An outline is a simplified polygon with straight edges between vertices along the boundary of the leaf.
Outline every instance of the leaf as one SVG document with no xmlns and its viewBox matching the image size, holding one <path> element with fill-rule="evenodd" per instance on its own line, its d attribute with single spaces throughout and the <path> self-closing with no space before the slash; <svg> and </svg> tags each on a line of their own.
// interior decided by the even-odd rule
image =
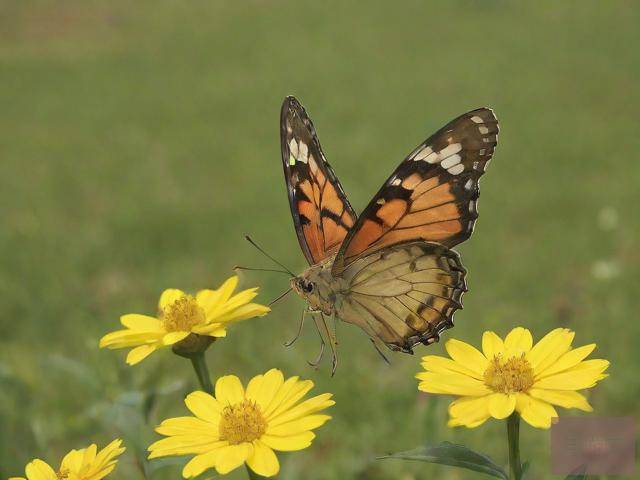
<svg viewBox="0 0 640 480">
<path fill-rule="evenodd" d="M 421 447 L 411 450 L 392 454 L 377 458 L 382 459 L 390 458 L 419 461 L 452 466 L 479 472 L 504 480 L 508 480 L 508 476 L 504 470 L 493 462 L 488 456 L 474 451 L 462 445 L 453 444 L 449 442 L 443 442 L 437 445 Z"/>
<path fill-rule="evenodd" d="M 521 478 L 520 476 L 520 478 L 521 480 L 525 480 L 529 471 L 530 467 L 531 466 L 529 461 L 527 461 L 522 464 Z"/>
</svg>

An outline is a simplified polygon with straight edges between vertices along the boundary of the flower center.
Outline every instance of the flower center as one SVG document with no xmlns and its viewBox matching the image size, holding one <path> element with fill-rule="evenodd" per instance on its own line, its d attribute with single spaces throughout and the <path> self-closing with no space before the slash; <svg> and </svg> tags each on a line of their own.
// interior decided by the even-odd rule
<svg viewBox="0 0 640 480">
<path fill-rule="evenodd" d="M 267 423 L 262 414 L 260 407 L 253 402 L 245 399 L 243 402 L 225 407 L 222 413 L 219 425 L 219 434 L 221 440 L 225 440 L 234 445 L 246 442 L 251 442 L 261 437 L 266 431 Z"/>
<path fill-rule="evenodd" d="M 534 372 L 529 362 L 523 356 L 517 357 L 512 357 L 505 361 L 499 356 L 495 356 L 487 368 L 484 373 L 484 378 L 485 384 L 495 392 L 508 394 L 525 391 L 532 387 L 534 380 Z"/>
<path fill-rule="evenodd" d="M 56 474 L 57 479 L 60 480 L 64 480 L 68 479 L 69 473 L 70 473 L 69 469 L 65 468 L 64 469 L 60 469 Z"/>
<path fill-rule="evenodd" d="M 162 313 L 164 326 L 167 332 L 182 331 L 190 331 L 193 327 L 206 321 L 206 316 L 204 310 L 198 304 L 193 296 L 189 295 L 182 295 L 173 303 L 165 307 Z"/>
</svg>

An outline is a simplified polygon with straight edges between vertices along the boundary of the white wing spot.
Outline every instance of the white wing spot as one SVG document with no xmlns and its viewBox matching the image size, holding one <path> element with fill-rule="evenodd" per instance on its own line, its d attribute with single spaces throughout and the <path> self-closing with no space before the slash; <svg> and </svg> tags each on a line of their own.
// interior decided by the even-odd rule
<svg viewBox="0 0 640 480">
<path fill-rule="evenodd" d="M 298 160 L 304 163 L 308 163 L 308 148 L 306 144 L 302 142 L 300 142 L 299 147 L 299 149 L 297 157 Z"/>
<path fill-rule="evenodd" d="M 442 168 L 447 169 L 454 166 L 455 165 L 459 164 L 461 160 L 461 156 L 457 154 L 454 154 L 444 159 L 440 164 Z"/>
<path fill-rule="evenodd" d="M 465 190 L 471 190 L 473 186 L 474 183 L 472 179 L 468 179 L 464 186 Z"/>
<path fill-rule="evenodd" d="M 384 205 L 386 202 L 387 201 L 383 198 L 379 198 L 376 203 L 380 205 Z"/>
<path fill-rule="evenodd" d="M 391 183 L 391 185 L 396 186 L 400 185 L 402 183 L 402 179 L 398 178 L 395 178 Z"/>
<path fill-rule="evenodd" d="M 479 150 L 479 154 L 480 156 L 484 156 L 486 151 L 484 148 Z"/>
<path fill-rule="evenodd" d="M 430 147 L 425 147 L 414 157 L 414 161 L 419 161 L 423 160 L 434 152 L 433 151 Z"/>
<path fill-rule="evenodd" d="M 289 159 L 289 165 L 291 166 L 295 165 L 296 161 L 296 160 L 292 154 L 290 152 Z"/>
<path fill-rule="evenodd" d="M 450 174 L 455 175 L 457 175 L 463 172 L 464 170 L 464 165 L 460 163 L 459 163 L 448 169 L 447 170 Z"/>
<path fill-rule="evenodd" d="M 488 133 L 489 131 L 489 129 L 485 126 L 479 126 L 478 128 L 480 133 L 483 134 L 483 135 Z"/>
<path fill-rule="evenodd" d="M 460 152 L 462 149 L 462 145 L 459 143 L 455 143 L 449 145 L 440 151 L 439 154 L 442 158 L 444 158 L 448 157 L 453 154 Z"/>
<path fill-rule="evenodd" d="M 296 139 L 291 139 L 289 145 L 289 147 L 291 155 L 293 155 L 294 158 L 297 158 L 298 154 L 298 146 L 295 140 Z"/>
<path fill-rule="evenodd" d="M 483 121 L 481 117 L 477 116 L 472 116 L 471 119 L 474 123 L 483 123 Z"/>
</svg>

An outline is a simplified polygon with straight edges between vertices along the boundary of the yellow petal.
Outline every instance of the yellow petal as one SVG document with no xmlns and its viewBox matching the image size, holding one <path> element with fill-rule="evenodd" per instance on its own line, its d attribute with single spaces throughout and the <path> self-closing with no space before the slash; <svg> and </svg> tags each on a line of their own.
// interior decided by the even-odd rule
<svg viewBox="0 0 640 480">
<path fill-rule="evenodd" d="M 215 386 L 215 396 L 218 402 L 223 406 L 232 405 L 243 401 L 245 396 L 243 387 L 238 377 L 234 375 L 227 375 L 229 376 L 224 376 L 218 379 Z"/>
<path fill-rule="evenodd" d="M 535 372 L 542 371 L 551 364 L 558 358 L 569 350 L 574 336 L 574 333 L 567 329 L 559 328 L 551 331 L 537 343 L 532 348 L 526 355 L 526 358 L 532 366 Z"/>
<path fill-rule="evenodd" d="M 164 333 L 162 332 L 142 332 L 128 329 L 112 332 L 104 336 L 100 341 L 99 346 L 102 348 L 116 349 L 121 348 L 128 348 L 130 347 L 158 342 L 162 337 Z"/>
<path fill-rule="evenodd" d="M 220 453 L 216 461 L 216 469 L 219 474 L 223 475 L 228 473 L 243 464 L 253 452 L 253 445 L 249 443 L 243 443 L 236 445 L 229 445 L 220 449 Z"/>
<path fill-rule="evenodd" d="M 515 395 L 510 395 L 499 393 L 495 393 L 489 396 L 489 412 L 493 418 L 500 419 L 504 419 L 512 414 L 516 405 L 516 399 Z"/>
<path fill-rule="evenodd" d="M 312 432 L 308 431 L 299 434 L 285 437 L 274 436 L 266 434 L 261 437 L 260 439 L 264 444 L 273 449 L 279 451 L 294 451 L 301 450 L 310 446 L 312 441 L 316 435 Z"/>
<path fill-rule="evenodd" d="M 489 396 L 481 397 L 462 397 L 451 403 L 448 410 L 450 417 L 449 426 L 464 426 L 472 428 L 483 423 L 490 417 L 489 408 Z"/>
<path fill-rule="evenodd" d="M 332 394 L 326 393 L 311 398 L 274 417 L 269 420 L 269 426 L 274 427 L 289 422 L 325 409 L 335 404 L 334 400 L 331 400 Z"/>
<path fill-rule="evenodd" d="M 154 332 L 164 331 L 161 321 L 156 318 L 150 316 L 138 314 L 127 314 L 120 317 L 121 324 L 132 330 Z"/>
<path fill-rule="evenodd" d="M 281 371 L 277 369 L 271 369 L 265 374 L 254 377 L 247 386 L 246 397 L 256 402 L 261 408 L 264 412 L 276 394 L 284 383 L 284 377 Z"/>
<path fill-rule="evenodd" d="M 95 465 L 100 468 L 107 465 L 117 463 L 114 459 L 123 453 L 126 449 L 122 445 L 122 440 L 116 439 L 102 449 L 96 456 L 94 461 Z"/>
<path fill-rule="evenodd" d="M 438 374 L 429 372 L 425 372 L 417 375 L 423 381 L 418 385 L 419 390 L 429 393 L 457 395 L 464 396 L 483 396 L 492 392 L 483 382 L 474 378 L 456 374 Z"/>
<path fill-rule="evenodd" d="M 271 308 L 255 303 L 249 303 L 231 311 L 219 316 L 212 317 L 216 323 L 221 323 L 238 322 L 244 320 L 265 315 L 271 311 Z"/>
<path fill-rule="evenodd" d="M 197 417 L 208 422 L 210 422 L 217 425 L 219 423 L 222 407 L 214 397 L 207 393 L 200 391 L 194 391 L 185 398 L 185 403 L 188 409 Z"/>
<path fill-rule="evenodd" d="M 554 405 L 560 406 L 564 408 L 575 408 L 589 412 L 593 411 L 593 409 L 584 396 L 578 392 L 572 391 L 567 391 L 551 390 L 532 388 L 527 392 L 530 396 Z"/>
<path fill-rule="evenodd" d="M 182 340 L 188 336 L 191 333 L 187 331 L 178 331 L 165 334 L 162 339 L 162 343 L 167 346 L 172 345 Z"/>
<path fill-rule="evenodd" d="M 166 456 L 176 456 L 193 454 L 198 455 L 202 455 L 222 447 L 228 445 L 228 442 L 205 437 L 190 435 L 176 435 L 159 440 L 150 445 L 147 449 L 151 452 L 148 457 L 150 459 Z"/>
<path fill-rule="evenodd" d="M 157 349 L 159 347 L 156 345 L 142 345 L 131 350 L 128 354 L 126 359 L 126 363 L 130 365 L 134 365 L 138 363 L 143 360 Z"/>
<path fill-rule="evenodd" d="M 445 348 L 447 352 L 453 360 L 459 363 L 466 368 L 474 372 L 478 375 L 483 375 L 488 365 L 488 361 L 486 357 L 474 347 L 464 342 L 454 339 L 450 339 L 445 344 Z"/>
<path fill-rule="evenodd" d="M 35 459 L 26 466 L 25 473 L 29 480 L 57 480 L 57 475 L 53 469 L 49 465 L 43 461 L 39 459 Z"/>
<path fill-rule="evenodd" d="M 506 356 L 508 357 L 519 356 L 530 351 L 533 344 L 533 339 L 529 330 L 521 327 L 515 327 L 506 337 L 504 343 Z"/>
<path fill-rule="evenodd" d="M 196 300 L 200 306 L 204 309 L 208 320 L 211 318 L 219 308 L 221 308 L 230 297 L 236 287 L 238 282 L 238 276 L 233 276 L 225 281 L 219 289 L 215 290 L 202 290 L 196 294 Z"/>
<path fill-rule="evenodd" d="M 61 463 L 61 467 L 73 471 L 78 471 L 82 468 L 82 463 L 83 451 L 81 450 L 73 449 L 65 455 Z"/>
<path fill-rule="evenodd" d="M 432 355 L 427 355 L 422 358 L 422 366 L 425 370 L 437 373 L 443 373 L 447 374 L 452 373 L 457 373 L 479 379 L 483 378 L 481 375 L 448 358 Z"/>
<path fill-rule="evenodd" d="M 556 411 L 553 406 L 548 403 L 529 396 L 523 393 L 519 393 L 517 396 L 517 400 L 516 407 L 522 418 L 524 420 L 532 426 L 538 428 L 548 429 L 551 425 L 552 418 L 557 418 L 558 416 Z"/>
<path fill-rule="evenodd" d="M 222 449 L 218 448 L 213 450 L 196 456 L 187 463 L 183 469 L 182 474 L 184 478 L 191 478 L 196 477 L 208 469 L 215 468 L 217 461 Z"/>
<path fill-rule="evenodd" d="M 252 454 L 247 459 L 248 466 L 256 473 L 264 477 L 271 477 L 277 475 L 280 468 L 278 459 L 272 449 L 262 442 L 258 440 L 253 442 L 254 449 Z"/>
<path fill-rule="evenodd" d="M 487 359 L 492 360 L 496 356 L 503 356 L 505 353 L 505 349 L 503 340 L 495 333 L 492 331 L 487 331 L 483 333 L 482 342 L 482 347 L 484 355 Z"/>
<path fill-rule="evenodd" d="M 162 292 L 159 300 L 158 307 L 160 310 L 164 310 L 168 306 L 172 304 L 182 296 L 186 295 L 182 290 L 176 289 L 167 289 Z"/>
<path fill-rule="evenodd" d="M 305 431 L 312 430 L 319 427 L 328 421 L 331 417 L 327 415 L 310 415 L 296 420 L 273 427 L 269 426 L 266 433 L 270 435 L 285 436 L 295 435 Z"/>
<path fill-rule="evenodd" d="M 555 363 L 548 366 L 545 370 L 537 372 L 536 378 L 541 378 L 564 371 L 577 365 L 589 355 L 595 348 L 597 344 L 592 344 L 570 350 L 559 358 Z"/>
<path fill-rule="evenodd" d="M 157 433 L 168 436 L 183 435 L 188 435 L 201 436 L 216 439 L 218 438 L 218 429 L 211 423 L 196 417 L 188 416 L 177 417 L 164 420 L 156 429 Z"/>
<path fill-rule="evenodd" d="M 603 378 L 602 373 L 609 367 L 609 362 L 605 360 L 596 359 L 584 361 L 569 369 L 557 374 L 546 377 L 536 381 L 532 387 L 539 388 L 559 390 L 580 390 L 593 387 L 597 382 Z"/>
<path fill-rule="evenodd" d="M 265 410 L 265 417 L 269 420 L 288 410 L 309 392 L 314 385 L 311 380 L 300 381 L 298 377 L 294 376 L 286 380 L 269 405 Z"/>
<path fill-rule="evenodd" d="M 258 288 L 251 288 L 238 293 L 232 297 L 226 302 L 217 308 L 214 313 L 215 316 L 219 316 L 224 314 L 243 305 L 248 303 L 256 297 Z"/>
</svg>

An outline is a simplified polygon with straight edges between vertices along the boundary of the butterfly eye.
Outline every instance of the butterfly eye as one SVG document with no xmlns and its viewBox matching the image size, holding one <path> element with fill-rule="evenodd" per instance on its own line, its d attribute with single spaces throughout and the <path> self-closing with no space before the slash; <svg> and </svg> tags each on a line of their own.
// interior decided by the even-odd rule
<svg viewBox="0 0 640 480">
<path fill-rule="evenodd" d="M 315 287 L 313 282 L 303 282 L 302 285 L 303 290 L 307 293 L 309 293 L 313 292 L 314 288 Z"/>
</svg>

